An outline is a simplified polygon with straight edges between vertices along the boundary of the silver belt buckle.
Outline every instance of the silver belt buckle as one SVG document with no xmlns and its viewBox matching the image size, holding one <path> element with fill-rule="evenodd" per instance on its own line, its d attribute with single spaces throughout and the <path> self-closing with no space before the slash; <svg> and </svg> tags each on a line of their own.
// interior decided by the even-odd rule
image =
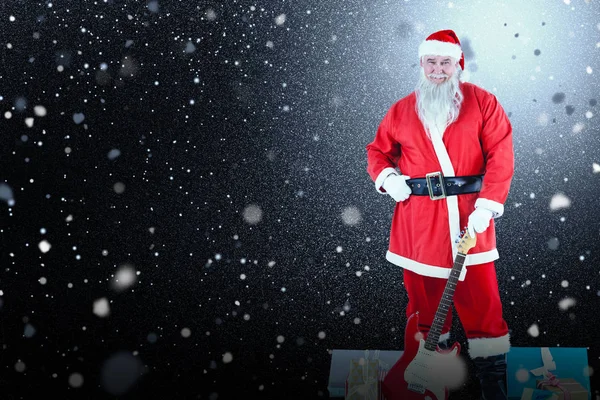
<svg viewBox="0 0 600 400">
<path fill-rule="evenodd" d="M 426 179 L 430 200 L 437 200 L 441 199 L 446 198 L 446 194 L 443 176 L 443 174 L 439 171 L 426 174 Z M 436 186 L 441 188 L 441 194 L 436 196 L 433 193 L 431 178 L 436 178 L 434 177 L 439 177 L 439 182 Z"/>
</svg>

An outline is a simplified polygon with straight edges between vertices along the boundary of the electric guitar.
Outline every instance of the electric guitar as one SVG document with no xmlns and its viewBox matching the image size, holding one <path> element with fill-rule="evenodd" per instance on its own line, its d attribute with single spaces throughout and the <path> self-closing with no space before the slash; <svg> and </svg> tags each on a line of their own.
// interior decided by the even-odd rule
<svg viewBox="0 0 600 400">
<path fill-rule="evenodd" d="M 386 400 L 447 400 L 449 393 L 448 387 L 457 386 L 457 380 L 465 371 L 465 366 L 460 359 L 460 344 L 456 341 L 449 350 L 439 349 L 438 343 L 442 328 L 450 308 L 455 289 L 468 252 L 476 243 L 476 238 L 470 236 L 466 228 L 459 239 L 458 252 L 447 282 L 426 340 L 422 339 L 425 335 L 418 330 L 418 312 L 411 315 L 408 319 L 405 330 L 404 343 L 404 352 L 398 361 L 391 367 L 382 383 L 382 390 Z"/>
</svg>

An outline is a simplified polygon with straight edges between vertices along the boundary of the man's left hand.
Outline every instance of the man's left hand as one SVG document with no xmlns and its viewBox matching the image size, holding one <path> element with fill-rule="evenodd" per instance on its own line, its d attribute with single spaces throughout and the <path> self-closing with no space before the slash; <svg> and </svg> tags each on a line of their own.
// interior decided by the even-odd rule
<svg viewBox="0 0 600 400">
<path fill-rule="evenodd" d="M 477 207 L 470 215 L 468 219 L 468 232 L 471 237 L 475 237 L 475 232 L 480 233 L 484 232 L 489 226 L 491 220 L 493 216 L 493 212 L 485 208 Z"/>
</svg>

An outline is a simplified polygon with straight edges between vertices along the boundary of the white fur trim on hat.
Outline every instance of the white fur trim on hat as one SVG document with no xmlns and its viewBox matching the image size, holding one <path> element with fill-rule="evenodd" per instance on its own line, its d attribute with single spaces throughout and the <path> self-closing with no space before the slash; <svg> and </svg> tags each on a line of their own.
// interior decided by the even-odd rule
<svg viewBox="0 0 600 400">
<path fill-rule="evenodd" d="M 456 44 L 442 41 L 434 40 L 424 40 L 420 45 L 418 51 L 419 59 L 426 55 L 443 56 L 448 56 L 453 58 L 457 61 L 461 60 L 462 51 L 461 47 Z"/>
</svg>

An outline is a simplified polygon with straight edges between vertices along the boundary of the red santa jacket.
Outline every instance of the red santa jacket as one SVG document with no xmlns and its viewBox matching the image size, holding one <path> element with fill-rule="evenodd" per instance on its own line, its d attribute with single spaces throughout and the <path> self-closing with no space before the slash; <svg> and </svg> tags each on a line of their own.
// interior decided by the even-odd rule
<svg viewBox="0 0 600 400">
<path fill-rule="evenodd" d="M 405 201 L 396 203 L 392 221 L 388 251 L 385 257 L 388 261 L 422 275 L 447 278 L 456 254 L 456 240 L 467 225 L 470 213 L 477 207 L 481 206 L 493 211 L 495 218 L 502 216 L 514 171 L 514 158 L 511 123 L 494 95 L 473 84 L 461 82 L 460 86 L 464 96 L 458 119 L 445 129 L 441 138 L 436 135 L 437 141 L 428 137 L 415 109 L 416 97 L 414 92 L 394 104 L 389 110 L 379 126 L 374 140 L 366 146 L 368 162 L 367 171 L 374 182 L 378 192 L 385 193 L 381 185 L 390 172 L 397 171 L 412 178 L 422 178 L 428 173 L 440 171 L 446 176 L 484 175 L 482 190 L 478 193 L 456 195 L 433 201 L 427 196 L 412 195 Z M 465 266 L 485 263 L 495 260 L 499 257 L 496 246 L 495 229 L 493 219 L 488 229 L 477 236 L 477 244 L 468 253 Z M 464 279 L 467 268 L 463 268 L 460 280 Z"/>
</svg>

